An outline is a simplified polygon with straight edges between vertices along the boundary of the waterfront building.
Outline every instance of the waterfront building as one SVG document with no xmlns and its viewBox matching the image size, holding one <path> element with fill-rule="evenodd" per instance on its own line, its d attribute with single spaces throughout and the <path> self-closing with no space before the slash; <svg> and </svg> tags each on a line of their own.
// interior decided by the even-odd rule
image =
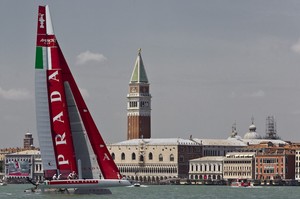
<svg viewBox="0 0 300 199">
<path fill-rule="evenodd" d="M 299 181 L 300 181 L 300 149 L 298 146 L 295 150 L 295 179 Z"/>
<path fill-rule="evenodd" d="M 39 150 L 25 150 L 27 151 L 22 151 L 14 153 L 8 154 L 6 154 L 5 159 L 5 175 L 9 183 L 23 183 L 27 182 L 27 177 L 31 178 L 37 181 L 43 179 L 43 171 L 40 152 Z"/>
<path fill-rule="evenodd" d="M 247 179 L 249 180 L 254 179 L 255 175 L 255 152 L 229 152 L 231 153 L 227 153 L 224 159 L 223 166 L 223 178 L 226 180 L 230 181 L 238 179 Z"/>
<path fill-rule="evenodd" d="M 157 139 L 132 139 L 113 144 L 109 144 L 107 145 L 112 157 L 123 175 L 132 180 L 140 181 L 146 183 L 159 183 L 173 180 L 179 178 L 188 178 L 189 166 L 189 160 L 201 157 L 202 155 L 202 146 L 198 143 L 188 139 L 175 138 Z"/>
<path fill-rule="evenodd" d="M 7 154 L 19 152 L 25 150 L 25 149 L 17 147 L 15 148 L 9 147 L 11 148 L 6 148 L 0 149 L 0 174 L 1 180 L 2 178 L 5 174 L 4 172 L 5 168 L 5 158 Z"/>
<path fill-rule="evenodd" d="M 190 180 L 194 180 L 195 182 L 200 181 L 218 181 L 223 180 L 223 164 L 224 156 L 213 156 L 209 157 L 203 157 L 195 159 L 190 160 L 189 163 L 189 178 Z"/>
<path fill-rule="evenodd" d="M 287 144 L 287 142 L 280 140 L 276 140 L 256 139 L 245 139 L 233 137 L 230 137 L 226 139 L 205 139 L 193 138 L 193 140 L 202 145 L 203 149 L 203 156 L 225 156 L 227 153 L 232 152 L 237 152 L 248 151 L 252 148 L 246 148 L 249 146 L 253 145 L 257 145 L 261 143 L 269 142 L 270 141 L 275 144 L 279 145 L 279 144 L 283 145 Z"/>
<path fill-rule="evenodd" d="M 255 168 L 255 179 L 260 180 L 272 180 L 291 179 L 295 179 L 295 151 L 294 146 L 286 144 L 286 145 L 281 144 L 277 145 L 270 141 L 266 142 L 263 142 L 258 145 L 247 146 L 247 149 L 256 152 L 255 163 L 256 161 Z"/>
<path fill-rule="evenodd" d="M 5 161 L 5 156 L 7 153 L 5 150 L 1 149 L 0 152 L 0 179 L 2 179 L 3 178 L 5 174 L 4 171 L 5 166 L 4 159 Z"/>
<path fill-rule="evenodd" d="M 133 72 L 130 79 L 129 88 L 129 93 L 127 96 L 127 101 L 128 99 L 127 106 L 127 139 L 130 139 L 151 138 L 151 95 L 149 91 L 150 87 L 145 69 L 141 55 L 141 49 L 139 49 Z"/>
</svg>

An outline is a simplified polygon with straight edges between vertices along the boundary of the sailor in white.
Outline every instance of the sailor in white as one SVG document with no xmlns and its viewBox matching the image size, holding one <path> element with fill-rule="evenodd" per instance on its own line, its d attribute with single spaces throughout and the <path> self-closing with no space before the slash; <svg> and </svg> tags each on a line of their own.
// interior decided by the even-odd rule
<svg viewBox="0 0 300 199">
<path fill-rule="evenodd" d="M 68 175 L 68 179 L 77 179 L 77 175 L 75 171 L 74 171 Z"/>
<path fill-rule="evenodd" d="M 68 176 L 68 179 L 73 179 L 73 174 L 71 172 Z"/>
</svg>

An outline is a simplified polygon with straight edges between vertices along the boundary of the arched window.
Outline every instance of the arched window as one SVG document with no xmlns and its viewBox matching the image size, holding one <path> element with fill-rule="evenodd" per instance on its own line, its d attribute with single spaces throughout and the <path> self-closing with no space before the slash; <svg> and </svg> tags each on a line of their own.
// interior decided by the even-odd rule
<svg viewBox="0 0 300 199">
<path fill-rule="evenodd" d="M 123 152 L 121 155 L 121 160 L 125 160 L 125 154 Z"/>
<path fill-rule="evenodd" d="M 170 161 L 174 161 L 174 155 L 172 154 L 170 154 Z"/>
<path fill-rule="evenodd" d="M 134 153 L 132 153 L 132 160 L 135 160 L 136 158 L 136 154 Z"/>
<path fill-rule="evenodd" d="M 163 155 L 161 154 L 159 154 L 159 161 L 163 161 Z"/>
<path fill-rule="evenodd" d="M 144 160 L 144 156 L 142 155 L 140 155 L 139 161 L 143 162 Z"/>
<path fill-rule="evenodd" d="M 111 155 L 113 160 L 115 160 L 115 154 L 113 152 Z"/>
<path fill-rule="evenodd" d="M 149 156 L 149 160 L 152 160 L 153 159 L 153 155 L 150 151 Z"/>
</svg>

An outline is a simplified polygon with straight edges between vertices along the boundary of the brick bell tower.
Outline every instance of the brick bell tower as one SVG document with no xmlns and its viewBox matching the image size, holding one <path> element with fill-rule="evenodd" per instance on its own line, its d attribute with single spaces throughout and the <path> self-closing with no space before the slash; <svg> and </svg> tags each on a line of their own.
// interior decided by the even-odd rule
<svg viewBox="0 0 300 199">
<path fill-rule="evenodd" d="M 127 127 L 128 125 L 127 138 L 128 140 L 133 139 L 147 138 L 151 138 L 151 95 L 149 92 L 149 84 L 147 76 L 142 59 L 141 54 L 141 49 L 139 49 L 137 58 L 134 67 L 133 73 L 132 73 L 129 85 L 129 93 L 127 96 L 128 101 L 127 106 L 127 121 L 128 119 Z"/>
</svg>

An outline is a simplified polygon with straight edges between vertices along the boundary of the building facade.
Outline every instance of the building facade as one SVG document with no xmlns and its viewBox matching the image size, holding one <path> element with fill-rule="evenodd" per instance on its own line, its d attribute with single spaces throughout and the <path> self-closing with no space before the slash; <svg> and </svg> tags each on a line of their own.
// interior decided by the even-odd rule
<svg viewBox="0 0 300 199">
<path fill-rule="evenodd" d="M 299 181 L 300 181 L 300 149 L 297 145 L 297 148 L 295 150 L 295 179 Z"/>
<path fill-rule="evenodd" d="M 43 180 L 43 171 L 42 164 L 41 155 L 39 150 L 25 150 L 27 151 L 23 151 L 10 154 L 6 154 L 5 159 L 5 176 L 7 179 L 9 183 L 23 183 L 27 182 L 28 177 L 33 179 L 37 181 L 39 181 Z"/>
<path fill-rule="evenodd" d="M 202 139 L 194 138 L 193 140 L 197 142 L 203 146 L 203 156 L 224 156 L 229 152 L 239 151 L 239 150 L 248 145 L 241 140 L 233 138 L 223 139 Z"/>
<path fill-rule="evenodd" d="M 151 138 L 151 95 L 149 91 L 150 88 L 147 76 L 141 55 L 141 49 L 139 49 L 138 55 L 135 64 L 133 72 L 130 80 L 129 87 L 129 93 L 127 96 L 128 101 L 127 104 L 127 139 L 130 139 Z"/>
<path fill-rule="evenodd" d="M 256 173 L 255 175 L 257 180 L 268 180 L 295 179 L 295 150 L 291 148 L 288 147 L 290 146 L 276 146 L 274 145 L 270 142 L 267 147 L 257 150 L 256 155 Z"/>
<path fill-rule="evenodd" d="M 218 181 L 223 180 L 223 164 L 224 156 L 214 156 L 212 157 L 205 157 L 194 159 L 189 161 L 189 178 L 190 180 L 194 180 L 195 182 L 200 181 L 206 180 L 213 181 Z"/>
<path fill-rule="evenodd" d="M 229 152 L 231 153 L 227 153 L 224 159 L 223 168 L 224 173 L 223 174 L 223 178 L 226 180 L 230 181 L 238 179 L 246 179 L 250 180 L 254 179 L 255 175 L 255 152 Z"/>
<path fill-rule="evenodd" d="M 168 139 L 134 139 L 108 145 L 108 148 L 115 162 L 123 175 L 129 178 L 127 179 L 140 181 L 144 183 L 160 183 L 169 181 L 173 179 L 184 178 L 188 178 L 189 166 L 189 160 L 201 157 L 202 155 L 202 146 L 193 141 L 179 138 L 172 138 Z"/>
</svg>

